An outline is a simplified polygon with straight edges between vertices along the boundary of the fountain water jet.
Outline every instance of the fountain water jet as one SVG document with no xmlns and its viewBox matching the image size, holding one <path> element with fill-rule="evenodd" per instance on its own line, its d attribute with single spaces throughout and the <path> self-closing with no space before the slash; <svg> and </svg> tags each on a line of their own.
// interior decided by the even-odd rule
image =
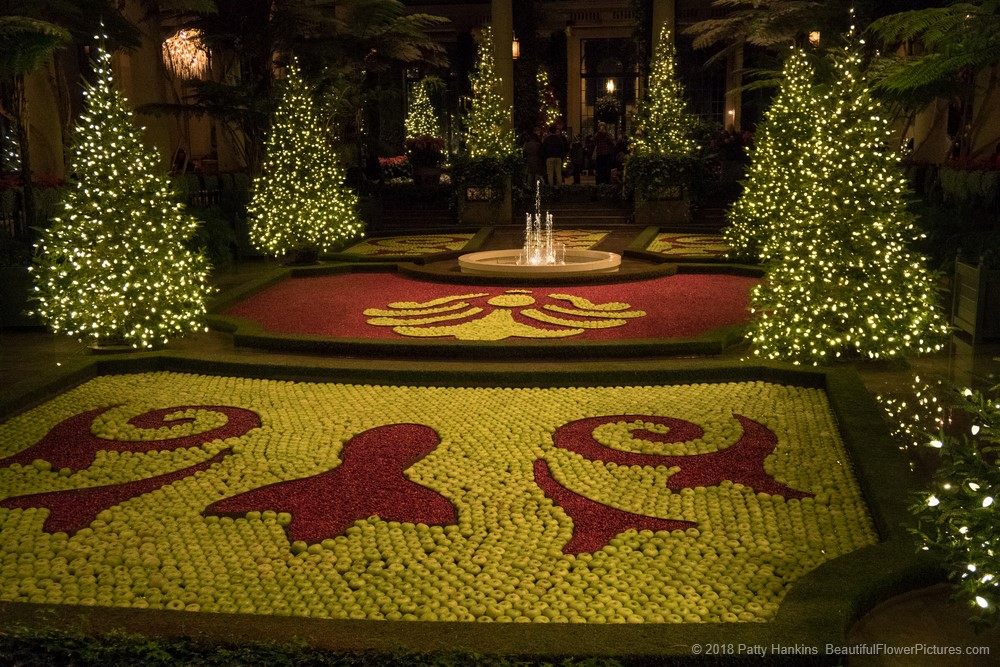
<svg viewBox="0 0 1000 667">
<path fill-rule="evenodd" d="M 524 244 L 520 250 L 514 249 L 471 253 L 460 256 L 458 260 L 461 272 L 510 275 L 541 275 L 557 273 L 598 272 L 615 272 L 620 265 L 622 259 L 618 254 L 601 251 L 578 249 L 566 249 L 565 244 L 553 242 L 553 218 L 551 213 L 545 212 L 544 217 L 541 208 L 540 182 L 536 182 L 535 214 L 526 213 L 526 220 Z"/>
</svg>

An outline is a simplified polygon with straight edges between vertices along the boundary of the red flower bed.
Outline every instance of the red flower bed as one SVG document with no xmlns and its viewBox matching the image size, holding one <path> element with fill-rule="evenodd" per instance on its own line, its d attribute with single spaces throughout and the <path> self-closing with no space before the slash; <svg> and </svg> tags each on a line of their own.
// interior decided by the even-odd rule
<svg viewBox="0 0 1000 667">
<path fill-rule="evenodd" d="M 260 324 L 264 330 L 273 333 L 308 334 L 342 338 L 404 338 L 391 327 L 370 325 L 371 317 L 364 314 L 365 309 L 384 309 L 397 302 L 427 302 L 437 299 L 465 295 L 464 301 L 479 311 L 445 323 L 450 326 L 480 319 L 497 310 L 509 311 L 515 321 L 543 331 L 561 328 L 521 315 L 519 307 L 498 307 L 488 304 L 488 300 L 506 294 L 507 288 L 429 283 L 390 274 L 370 274 L 364 273 L 288 279 L 228 309 L 225 314 L 248 319 Z M 566 301 L 550 298 L 553 294 L 581 297 L 595 304 L 624 303 L 633 311 L 645 311 L 645 316 L 629 319 L 625 325 L 608 328 L 586 329 L 572 338 L 578 339 L 694 338 L 717 328 L 748 322 L 749 293 L 759 280 L 736 275 L 678 275 L 640 282 L 593 286 L 534 287 L 529 290 L 518 289 L 518 293 L 530 293 L 532 309 L 541 310 L 547 305 L 566 307 Z M 562 320 L 582 322 L 595 319 L 551 312 Z M 609 311 L 606 316 L 613 318 L 615 312 Z M 453 339 L 442 334 L 441 339 Z"/>
</svg>

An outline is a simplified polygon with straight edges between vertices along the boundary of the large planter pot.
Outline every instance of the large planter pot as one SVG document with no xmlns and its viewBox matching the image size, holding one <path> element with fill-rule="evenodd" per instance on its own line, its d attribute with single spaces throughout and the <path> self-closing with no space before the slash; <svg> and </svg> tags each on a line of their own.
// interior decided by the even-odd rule
<svg viewBox="0 0 1000 667">
<path fill-rule="evenodd" d="M 958 329 L 970 335 L 974 344 L 981 340 L 1000 338 L 1000 269 L 988 268 L 982 264 L 974 265 L 958 260 L 955 266 L 955 272 L 952 290 L 952 323 Z"/>
<path fill-rule="evenodd" d="M 495 187 L 485 186 L 466 185 L 463 192 L 458 193 L 459 197 L 460 223 L 471 225 L 493 225 L 510 223 L 512 216 L 512 204 L 511 181 L 509 177 L 505 181 L 502 193 L 496 192 Z"/>
<path fill-rule="evenodd" d="M 19 327 L 29 327 L 44 326 L 36 316 L 28 315 L 27 311 L 32 305 L 29 299 L 33 290 L 32 276 L 27 267 L 18 266 L 16 267 L 0 267 L 0 328 Z"/>
<path fill-rule="evenodd" d="M 420 186 L 438 186 L 440 182 L 442 171 L 439 167 L 429 166 L 414 166 L 412 169 L 412 174 L 415 185 Z"/>
<path fill-rule="evenodd" d="M 687 188 L 681 184 L 662 186 L 658 189 L 653 197 L 642 198 L 636 197 L 634 211 L 636 223 L 648 226 L 662 226 L 668 224 L 687 224 L 691 221 L 690 206 L 690 200 Z"/>
</svg>

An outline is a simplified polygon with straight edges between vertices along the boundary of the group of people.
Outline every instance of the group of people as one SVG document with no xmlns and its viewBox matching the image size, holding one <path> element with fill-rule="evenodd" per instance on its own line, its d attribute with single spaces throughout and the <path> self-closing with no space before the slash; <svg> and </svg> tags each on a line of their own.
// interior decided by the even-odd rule
<svg viewBox="0 0 1000 667">
<path fill-rule="evenodd" d="M 614 182 L 614 172 L 621 173 L 627 147 L 623 141 L 616 142 L 609 132 L 606 124 L 602 122 L 595 133 L 588 135 L 585 139 L 578 133 L 571 143 L 556 124 L 550 125 L 542 137 L 540 131 L 530 132 L 522 146 L 522 153 L 525 163 L 526 179 L 529 184 L 540 180 L 549 185 L 561 185 L 565 183 L 563 165 L 569 157 L 573 184 L 580 184 L 582 174 L 594 172 L 596 184 L 610 184 Z"/>
</svg>

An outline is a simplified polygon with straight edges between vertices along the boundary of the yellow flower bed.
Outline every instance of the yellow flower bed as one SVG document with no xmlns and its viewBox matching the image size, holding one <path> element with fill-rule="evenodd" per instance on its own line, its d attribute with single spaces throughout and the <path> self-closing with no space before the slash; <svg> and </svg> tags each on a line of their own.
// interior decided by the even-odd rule
<svg viewBox="0 0 1000 667">
<path fill-rule="evenodd" d="M 714 234 L 694 234 L 660 233 L 647 247 L 647 251 L 673 256 L 700 257 L 724 257 L 731 249 L 722 236 Z"/>
<path fill-rule="evenodd" d="M 773 618 L 791 584 L 821 563 L 873 543 L 877 540 L 823 390 L 756 382 L 658 386 L 518 389 L 409 387 L 289 382 L 167 373 L 98 377 L 0 425 L 0 457 L 14 456 L 47 436 L 59 424 L 87 411 L 116 405 L 92 420 L 90 441 L 129 439 L 79 469 L 54 469 L 46 461 L 0 466 L 0 599 L 28 602 L 396 620 L 671 623 L 765 621 Z M 106 508 L 94 507 L 98 517 L 76 531 L 49 533 L 42 497 L 15 500 L 26 494 L 116 485 L 175 472 L 214 458 L 218 461 L 205 469 Z M 730 447 L 742 447 L 752 427 L 763 444 L 773 437 L 773 452 L 761 459 L 764 480 L 801 497 L 789 499 L 740 484 L 748 473 L 713 468 Z M 233 419 L 255 412 L 261 425 L 238 436 L 172 450 L 170 435 L 184 437 L 220 427 L 219 412 L 207 406 L 233 406 Z M 608 511 L 631 526 L 670 521 L 688 525 L 670 531 L 628 528 L 586 545 L 582 509 L 594 512 L 597 528 Z M 603 417 L 587 450 L 575 451 L 559 439 L 574 421 Z M 399 453 L 419 437 L 424 448 L 396 471 L 364 447 Z M 178 413 L 146 433 L 125 423 L 147 411 L 178 406 Z M 299 494 L 295 510 L 259 502 L 271 492 L 293 494 L 306 481 L 314 490 Z M 380 496 L 381 479 L 429 502 L 407 503 Z M 720 477 L 719 483 L 677 488 L 678 476 L 696 472 Z M 344 528 L 322 532 L 330 515 L 350 510 L 359 516 Z M 649 465 L 621 465 L 597 459 L 591 451 L 641 459 Z M 439 511 L 434 526 L 407 520 L 433 505 Z M 682 428 L 695 429 L 697 437 L 672 443 Z M 150 451 L 137 451 L 149 439 L 158 440 Z M 358 484 L 376 486 L 357 496 Z"/>
<path fill-rule="evenodd" d="M 415 256 L 461 250 L 473 238 L 473 234 L 463 233 L 450 234 L 415 235 L 375 238 L 367 239 L 344 250 L 344 254 L 367 256 Z"/>
<path fill-rule="evenodd" d="M 563 243 L 567 249 L 590 249 L 597 245 L 605 239 L 610 232 L 603 229 L 564 229 L 558 228 L 553 230 L 553 241 L 556 243 Z"/>
</svg>

